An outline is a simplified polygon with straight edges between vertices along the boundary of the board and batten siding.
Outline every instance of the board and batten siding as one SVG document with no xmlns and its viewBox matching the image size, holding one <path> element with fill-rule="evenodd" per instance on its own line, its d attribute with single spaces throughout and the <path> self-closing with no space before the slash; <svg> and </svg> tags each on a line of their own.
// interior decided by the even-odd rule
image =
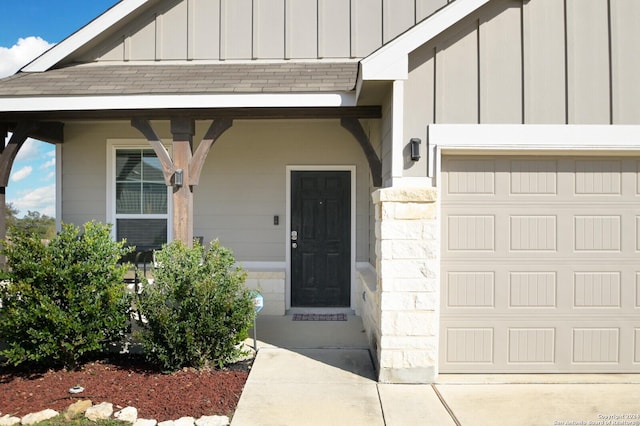
<svg viewBox="0 0 640 426">
<path fill-rule="evenodd" d="M 409 59 L 409 77 L 405 85 L 405 111 L 411 111 L 404 127 L 405 140 L 414 137 L 426 138 L 426 126 L 431 123 L 514 124 L 640 124 L 640 56 L 638 48 L 640 44 L 640 0 L 500 0 L 489 4 L 411 53 Z"/>
<path fill-rule="evenodd" d="M 362 58 L 448 4 L 451 0 L 173 0 L 159 4 L 145 11 L 130 24 L 74 60 L 81 62 L 104 61 L 206 60 L 292 59 L 338 58 Z"/>
</svg>

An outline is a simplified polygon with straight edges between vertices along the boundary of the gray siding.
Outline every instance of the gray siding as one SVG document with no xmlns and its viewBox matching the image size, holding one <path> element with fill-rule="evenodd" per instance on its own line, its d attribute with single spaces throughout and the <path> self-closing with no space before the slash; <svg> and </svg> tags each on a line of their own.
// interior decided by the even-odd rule
<svg viewBox="0 0 640 426">
<path fill-rule="evenodd" d="M 612 94 L 612 120 L 614 124 L 631 123 L 638 123 L 640 119 L 640 84 L 637 79 L 640 74 L 640 55 L 639 51 L 640 41 L 640 2 L 633 0 L 611 0 L 611 46 Z"/>
<path fill-rule="evenodd" d="M 426 126 L 431 123 L 590 124 L 640 124 L 640 55 L 637 50 L 640 45 L 640 3 L 636 0 L 568 0 L 564 2 L 556 0 L 496 0 L 411 53 L 409 62 L 410 72 L 405 89 L 405 110 L 416 114 L 405 121 L 404 131 L 405 139 L 416 137 L 426 138 Z M 420 175 L 424 168 L 407 165 L 406 175 Z"/>
<path fill-rule="evenodd" d="M 331 58 L 360 58 L 366 56 L 447 4 L 452 0 L 170 0 L 151 7 L 129 24 L 113 34 L 106 40 L 102 40 L 69 60 L 82 62 L 99 61 L 201 60 L 298 59 Z"/>
</svg>

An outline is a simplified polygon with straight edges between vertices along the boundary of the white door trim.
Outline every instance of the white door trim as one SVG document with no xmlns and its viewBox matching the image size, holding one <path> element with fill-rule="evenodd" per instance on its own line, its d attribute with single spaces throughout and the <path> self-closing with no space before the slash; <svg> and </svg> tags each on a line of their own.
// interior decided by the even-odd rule
<svg viewBox="0 0 640 426">
<path fill-rule="evenodd" d="M 356 165 L 286 165 L 286 218 L 284 238 L 285 242 L 286 252 L 285 287 L 285 309 L 291 309 L 291 248 L 290 241 L 291 219 L 291 173 L 294 171 L 349 171 L 351 176 L 351 207 L 350 258 L 350 309 L 355 309 L 355 302 L 356 250 Z"/>
</svg>

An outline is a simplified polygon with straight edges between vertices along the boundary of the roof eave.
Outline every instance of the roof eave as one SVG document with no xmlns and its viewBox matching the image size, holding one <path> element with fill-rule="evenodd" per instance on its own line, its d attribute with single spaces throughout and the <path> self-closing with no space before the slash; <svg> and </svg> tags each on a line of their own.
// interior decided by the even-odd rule
<svg viewBox="0 0 640 426">
<path fill-rule="evenodd" d="M 356 106 L 355 97 L 355 92 L 300 93 L 246 93 L 224 94 L 150 94 L 128 95 L 74 96 L 39 96 L 3 97 L 0 106 L 0 113 L 23 112 L 117 110 L 123 109 L 124 104 L 128 110 L 163 109 L 224 108 L 268 108 L 321 107 L 347 107 Z"/>
<path fill-rule="evenodd" d="M 361 61 L 361 69 L 358 78 L 363 80 L 403 80 L 408 78 L 408 55 L 416 49 L 491 1 L 492 0 L 456 0 L 403 34 L 374 52 Z"/>
</svg>

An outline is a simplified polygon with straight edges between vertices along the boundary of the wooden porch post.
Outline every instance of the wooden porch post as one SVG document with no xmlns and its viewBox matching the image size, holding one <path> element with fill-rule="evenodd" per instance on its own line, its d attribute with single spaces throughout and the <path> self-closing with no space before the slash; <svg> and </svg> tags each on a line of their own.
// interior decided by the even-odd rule
<svg viewBox="0 0 640 426">
<path fill-rule="evenodd" d="M 189 247 L 193 247 L 193 190 L 199 183 L 200 175 L 208 152 L 219 136 L 232 126 L 233 120 L 228 118 L 214 120 L 194 154 L 192 154 L 192 144 L 195 131 L 195 122 L 192 118 L 180 117 L 171 119 L 171 132 L 173 136 L 173 160 L 169 155 L 166 149 L 148 121 L 144 119 L 133 119 L 130 124 L 142 133 L 152 146 L 161 163 L 166 183 L 173 188 L 173 239 L 179 240 Z"/>
<path fill-rule="evenodd" d="M 195 132 L 195 124 L 193 119 L 181 118 L 171 118 L 171 132 L 173 136 L 173 164 L 175 172 L 174 176 L 173 197 L 173 234 L 174 238 L 183 242 L 187 247 L 193 247 L 193 195 L 190 180 L 189 166 L 192 158 L 192 150 L 193 136 Z"/>
</svg>

